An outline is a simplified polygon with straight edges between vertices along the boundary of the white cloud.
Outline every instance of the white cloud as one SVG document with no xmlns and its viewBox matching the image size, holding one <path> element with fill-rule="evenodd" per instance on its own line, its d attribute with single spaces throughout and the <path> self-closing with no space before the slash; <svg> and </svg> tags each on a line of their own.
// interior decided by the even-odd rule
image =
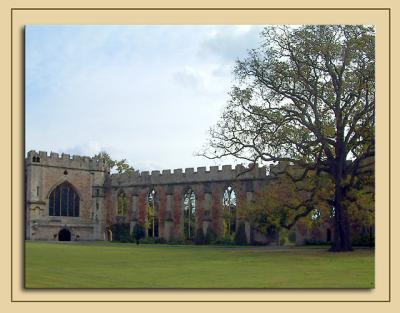
<svg viewBox="0 0 400 313">
<path fill-rule="evenodd" d="M 60 151 L 61 152 L 62 152 L 73 155 L 92 156 L 106 149 L 102 148 L 98 142 L 90 141 L 88 142 L 79 144 L 74 146 L 66 147 L 59 147 Z M 59 152 L 59 151 L 55 151 L 55 152 Z"/>
<path fill-rule="evenodd" d="M 79 26 L 72 27 L 45 26 L 29 26 L 26 36 L 26 150 L 36 149 L 74 154 L 92 155 L 102 150 L 109 152 L 116 159 L 126 158 L 134 168 L 142 170 L 165 169 L 213 165 L 219 162 L 193 156 L 193 152 L 198 151 L 206 140 L 206 130 L 216 122 L 223 107 L 226 103 L 233 77 L 231 73 L 235 57 L 241 56 L 255 39 L 256 28 L 244 26 Z"/>
<path fill-rule="evenodd" d="M 173 74 L 174 81 L 178 83 L 180 85 L 185 88 L 192 88 L 197 90 L 201 89 L 200 90 L 204 88 L 204 78 L 200 72 L 188 66 L 185 66 L 182 70 L 178 71 Z"/>
<path fill-rule="evenodd" d="M 203 55 L 210 54 L 219 57 L 219 62 L 232 62 L 239 58 L 242 58 L 246 56 L 248 50 L 259 46 L 259 35 L 262 29 L 262 26 L 255 26 L 241 25 L 239 26 L 235 26 L 220 28 L 215 32 L 211 33 L 203 42 L 202 49 L 199 54 Z"/>
</svg>

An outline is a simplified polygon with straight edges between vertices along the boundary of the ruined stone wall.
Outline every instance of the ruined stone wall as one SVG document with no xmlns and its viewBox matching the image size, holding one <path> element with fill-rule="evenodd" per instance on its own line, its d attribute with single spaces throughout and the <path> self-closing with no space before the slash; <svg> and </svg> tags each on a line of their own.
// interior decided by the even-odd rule
<svg viewBox="0 0 400 313">
<path fill-rule="evenodd" d="M 193 168 L 145 172 L 135 172 L 127 174 L 110 174 L 104 164 L 88 157 L 74 156 L 52 153 L 29 151 L 25 160 L 26 198 L 26 238 L 33 240 L 58 240 L 59 230 L 68 229 L 71 233 L 71 239 L 92 240 L 104 240 L 107 232 L 114 223 L 130 223 L 130 230 L 137 223 L 145 225 L 147 221 L 147 201 L 150 191 L 155 190 L 157 197 L 157 207 L 159 227 L 158 237 L 167 240 L 184 239 L 184 205 L 183 200 L 185 193 L 189 188 L 194 191 L 196 197 L 195 230 L 202 229 L 204 234 L 210 226 L 220 239 L 223 235 L 223 194 L 228 186 L 232 187 L 236 195 L 236 202 L 237 217 L 245 204 L 256 199 L 259 192 L 275 177 L 280 175 L 289 164 L 284 162 L 270 167 L 268 173 L 265 167 L 248 167 L 224 165 L 220 168 L 217 166 Z M 64 182 L 68 182 L 78 194 L 80 199 L 80 217 L 49 216 L 49 197 L 52 190 Z M 122 192 L 127 196 L 127 214 L 118 217 L 118 195 Z M 302 243 L 311 235 L 298 229 L 297 243 Z M 320 233 L 315 232 L 312 236 L 320 240 L 326 238 L 326 229 L 321 228 Z M 246 223 L 246 233 L 250 241 L 251 226 Z M 253 233 L 253 237 L 262 242 L 264 239 Z M 237 219 L 236 228 L 239 224 Z"/>
<path fill-rule="evenodd" d="M 136 172 L 128 174 L 117 174 L 111 175 L 111 182 L 106 197 L 110 199 L 114 206 L 110 206 L 107 223 L 112 224 L 119 220 L 131 224 L 131 230 L 136 223 L 146 225 L 147 213 L 147 197 L 153 189 L 158 196 L 159 237 L 167 240 L 184 238 L 183 222 L 184 208 L 183 199 L 185 192 L 189 189 L 193 190 L 196 196 L 195 229 L 202 229 L 205 234 L 208 227 L 212 227 L 219 238 L 223 237 L 223 194 L 227 187 L 231 186 L 235 192 L 237 200 L 237 211 L 245 201 L 252 201 L 255 195 L 268 180 L 265 167 L 246 168 L 242 166 L 237 166 L 233 168 L 229 165 L 225 165 L 221 168 L 212 165 L 208 171 L 205 167 L 193 168 L 169 170 L 146 172 Z M 117 217 L 117 199 L 122 190 L 129 198 L 129 213 L 124 217 Z"/>
</svg>

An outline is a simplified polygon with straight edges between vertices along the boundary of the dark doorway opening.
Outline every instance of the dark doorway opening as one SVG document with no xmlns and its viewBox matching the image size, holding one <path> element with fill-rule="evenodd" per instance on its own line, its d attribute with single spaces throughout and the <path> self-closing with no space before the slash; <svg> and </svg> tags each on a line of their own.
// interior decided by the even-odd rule
<svg viewBox="0 0 400 313">
<path fill-rule="evenodd" d="M 331 231 L 328 227 L 327 232 L 327 240 L 325 241 L 330 242 L 331 242 Z"/>
<path fill-rule="evenodd" d="M 71 235 L 70 231 L 66 229 L 62 229 L 59 233 L 58 235 L 59 241 L 71 241 Z"/>
</svg>

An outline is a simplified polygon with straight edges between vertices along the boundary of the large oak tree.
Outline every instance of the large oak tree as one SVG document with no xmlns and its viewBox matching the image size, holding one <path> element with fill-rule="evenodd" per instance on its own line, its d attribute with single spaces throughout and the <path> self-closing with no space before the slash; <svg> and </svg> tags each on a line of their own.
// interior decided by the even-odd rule
<svg viewBox="0 0 400 313">
<path fill-rule="evenodd" d="M 374 132 L 375 122 L 375 36 L 373 27 L 358 25 L 309 25 L 307 26 L 276 26 L 266 27 L 261 35 L 262 43 L 259 48 L 251 50 L 245 59 L 237 61 L 234 73 L 237 80 L 230 94 L 230 100 L 225 109 L 220 120 L 210 131 L 210 140 L 202 154 L 210 158 L 218 158 L 230 156 L 256 163 L 286 161 L 302 169 L 302 174 L 288 176 L 295 180 L 300 180 L 312 172 L 315 179 L 328 176 L 332 182 L 333 190 L 331 199 L 328 199 L 334 210 L 334 235 L 331 251 L 351 251 L 350 233 L 347 204 L 351 198 L 351 191 L 359 182 L 359 173 L 374 165 L 367 161 L 373 159 L 375 148 Z M 301 204 L 302 212 L 297 211 L 297 215 L 307 215 L 313 208 L 313 201 Z M 314 190 L 309 190 L 311 201 L 318 185 L 316 181 Z"/>
</svg>

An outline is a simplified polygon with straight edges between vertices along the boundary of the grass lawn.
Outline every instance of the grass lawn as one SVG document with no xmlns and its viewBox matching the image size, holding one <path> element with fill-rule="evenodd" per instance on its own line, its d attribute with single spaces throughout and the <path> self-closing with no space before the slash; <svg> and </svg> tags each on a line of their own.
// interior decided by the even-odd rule
<svg viewBox="0 0 400 313">
<path fill-rule="evenodd" d="M 374 288 L 374 250 L 360 249 L 347 253 L 329 253 L 326 247 L 313 248 L 299 247 L 285 248 L 259 247 L 186 246 L 121 244 L 102 242 L 84 243 L 68 242 L 34 242 L 28 241 L 25 245 L 25 288 L 32 288 Z"/>
</svg>

